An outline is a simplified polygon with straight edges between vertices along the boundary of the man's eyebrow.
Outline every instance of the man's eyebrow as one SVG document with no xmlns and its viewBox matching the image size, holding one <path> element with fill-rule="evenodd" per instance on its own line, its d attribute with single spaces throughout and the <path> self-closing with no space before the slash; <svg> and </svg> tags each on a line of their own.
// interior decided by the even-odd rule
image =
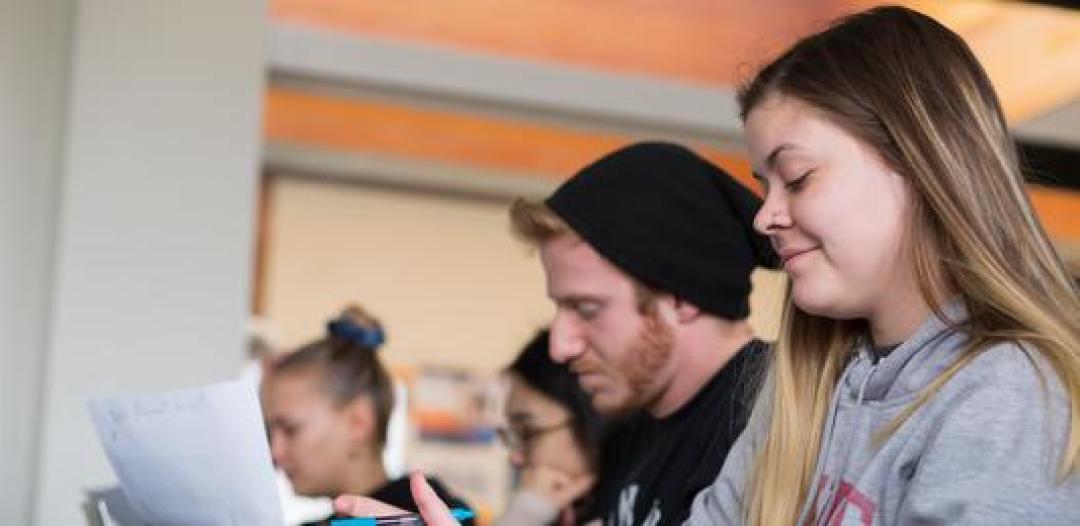
<svg viewBox="0 0 1080 526">
<path fill-rule="evenodd" d="M 575 304 L 589 302 L 601 302 L 600 298 L 594 296 L 579 294 L 571 294 L 553 298 L 555 302 L 566 304 Z"/>
</svg>

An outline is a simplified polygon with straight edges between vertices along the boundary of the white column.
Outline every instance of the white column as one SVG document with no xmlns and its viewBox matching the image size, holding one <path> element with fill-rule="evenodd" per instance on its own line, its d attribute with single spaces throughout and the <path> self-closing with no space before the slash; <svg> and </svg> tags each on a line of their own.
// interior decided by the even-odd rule
<svg viewBox="0 0 1080 526">
<path fill-rule="evenodd" d="M 0 524 L 30 525 L 39 435 L 42 375 L 53 265 L 52 253 L 56 218 L 55 209 L 63 145 L 70 24 L 72 12 L 72 0 L 11 0 L 4 2 L 0 25 L 0 489 Z"/>
<path fill-rule="evenodd" d="M 40 457 L 33 522 L 42 525 L 79 524 L 82 519 L 78 506 L 84 488 L 115 481 L 84 409 L 86 401 L 95 397 L 186 386 L 229 378 L 237 373 L 243 357 L 243 323 L 248 309 L 264 66 L 265 1 L 261 0 L 188 0 L 180 2 L 137 0 L 78 0 L 74 24 L 69 109 L 55 253 L 55 277 L 45 374 Z"/>
</svg>

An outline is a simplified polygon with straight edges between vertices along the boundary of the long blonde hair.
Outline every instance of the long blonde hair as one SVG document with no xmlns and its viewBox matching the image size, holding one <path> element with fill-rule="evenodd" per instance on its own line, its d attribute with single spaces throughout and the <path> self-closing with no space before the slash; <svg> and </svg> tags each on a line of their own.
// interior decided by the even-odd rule
<svg viewBox="0 0 1080 526">
<path fill-rule="evenodd" d="M 763 69 L 738 94 L 743 119 L 766 98 L 781 95 L 808 103 L 855 137 L 875 149 L 890 166 L 907 179 L 912 189 L 912 218 L 906 235 L 914 257 L 920 293 L 939 316 L 948 294 L 959 294 L 971 317 L 958 328 L 970 335 L 970 343 L 956 362 L 925 389 L 919 398 L 885 432 L 893 431 L 949 379 L 990 344 L 1001 341 L 1021 342 L 1045 358 L 1068 394 L 1070 413 L 1068 441 L 1059 462 L 1058 479 L 1080 471 L 1080 301 L 1077 289 L 1034 214 L 1024 189 L 1016 152 L 991 83 L 975 57 L 959 36 L 927 16 L 903 7 L 878 7 L 840 20 L 824 32 L 807 37 Z M 780 336 L 755 414 L 766 421 L 768 431 L 747 482 L 746 519 L 752 525 L 794 524 L 810 490 L 831 395 L 864 324 L 812 316 L 793 306 L 789 288 Z"/>
</svg>

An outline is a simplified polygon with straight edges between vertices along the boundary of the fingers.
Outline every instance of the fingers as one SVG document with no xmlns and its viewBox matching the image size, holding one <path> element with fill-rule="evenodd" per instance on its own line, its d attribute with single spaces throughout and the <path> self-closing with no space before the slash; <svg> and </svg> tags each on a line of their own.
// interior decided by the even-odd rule
<svg viewBox="0 0 1080 526">
<path fill-rule="evenodd" d="M 450 511 L 430 486 L 422 472 L 414 472 L 411 477 L 410 484 L 413 497 L 426 524 L 430 526 L 459 526 L 458 522 L 453 518 Z M 354 495 L 343 495 L 336 498 L 333 503 L 335 512 L 341 515 L 353 517 L 374 517 L 406 513 L 405 511 L 373 499 Z"/>
<path fill-rule="evenodd" d="M 593 486 L 595 482 L 595 476 L 591 475 L 582 475 L 576 477 L 570 478 L 561 489 L 560 496 L 561 500 L 569 504 L 584 496 Z"/>
<path fill-rule="evenodd" d="M 404 510 L 367 497 L 352 495 L 343 495 L 335 498 L 333 504 L 335 512 L 341 515 L 356 517 L 363 517 L 393 515 L 406 513 Z"/>
<path fill-rule="evenodd" d="M 422 471 L 412 472 L 410 483 L 413 498 L 426 525 L 431 526 L 459 526 L 458 522 L 454 519 L 445 503 L 441 500 L 428 483 Z"/>
<path fill-rule="evenodd" d="M 541 495 L 558 508 L 566 507 L 589 491 L 595 481 L 594 477 L 590 475 L 571 476 L 561 471 L 544 466 L 533 466 L 526 469 L 522 474 L 522 487 L 533 491 Z"/>
</svg>

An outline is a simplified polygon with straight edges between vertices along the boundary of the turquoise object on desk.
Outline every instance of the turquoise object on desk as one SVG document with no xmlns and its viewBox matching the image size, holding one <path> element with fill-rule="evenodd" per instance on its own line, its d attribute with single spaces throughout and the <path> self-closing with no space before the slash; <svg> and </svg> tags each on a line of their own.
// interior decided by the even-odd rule
<svg viewBox="0 0 1080 526">
<path fill-rule="evenodd" d="M 405 515 L 397 515 L 386 517 L 361 517 L 338 519 L 331 519 L 331 526 L 374 526 L 398 524 L 402 525 L 413 524 L 423 524 L 422 520 L 418 514 L 409 514 Z M 453 508 L 451 511 L 452 516 L 459 521 L 471 519 L 475 518 L 475 514 L 472 510 L 461 508 Z"/>
</svg>

